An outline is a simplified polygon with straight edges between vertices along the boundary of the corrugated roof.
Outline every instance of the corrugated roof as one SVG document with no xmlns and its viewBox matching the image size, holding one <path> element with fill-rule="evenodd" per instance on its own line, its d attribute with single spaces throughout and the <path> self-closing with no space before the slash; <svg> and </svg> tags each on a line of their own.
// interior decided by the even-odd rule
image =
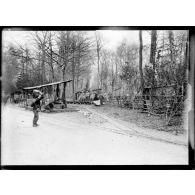
<svg viewBox="0 0 195 195">
<path fill-rule="evenodd" d="M 29 87 L 22 88 L 25 90 L 32 89 L 34 89 L 39 88 L 47 86 L 55 85 L 63 83 L 71 82 L 73 80 L 69 80 L 65 81 L 60 81 L 46 84 L 42 85 L 35 86 Z"/>
</svg>

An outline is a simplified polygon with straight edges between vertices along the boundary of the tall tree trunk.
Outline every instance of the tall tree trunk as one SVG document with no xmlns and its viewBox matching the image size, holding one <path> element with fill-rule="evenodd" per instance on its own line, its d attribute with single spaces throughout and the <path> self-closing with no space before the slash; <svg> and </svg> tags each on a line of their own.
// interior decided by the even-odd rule
<svg viewBox="0 0 195 195">
<path fill-rule="evenodd" d="M 98 46 L 99 47 L 97 42 L 97 50 L 98 64 L 98 89 L 100 86 L 100 66 L 99 62 L 100 60 L 99 54 L 99 50 Z"/>
<path fill-rule="evenodd" d="M 112 64 L 112 84 L 111 82 L 112 86 L 111 85 L 112 88 L 112 95 L 114 95 L 114 73 L 113 62 Z"/>
<path fill-rule="evenodd" d="M 42 84 L 45 84 L 45 76 L 46 78 L 45 71 L 45 48 L 43 45 L 42 52 L 42 58 L 41 62 L 42 74 Z"/>
<path fill-rule="evenodd" d="M 73 102 L 75 99 L 75 43 L 73 39 L 73 54 L 72 69 L 72 79 L 73 79 L 72 83 L 73 97 Z"/>
<path fill-rule="evenodd" d="M 151 35 L 151 43 L 150 58 L 150 62 L 153 66 L 153 69 L 155 69 L 155 62 L 156 48 L 157 35 L 157 31 L 156 30 L 152 30 Z"/>
<path fill-rule="evenodd" d="M 174 80 L 174 82 L 176 82 L 175 73 L 174 71 L 175 65 L 174 50 L 174 35 L 172 31 L 170 29 L 168 32 L 169 41 L 170 51 L 170 57 L 171 61 L 170 66 L 170 72 L 172 76 L 172 77 Z"/>
<path fill-rule="evenodd" d="M 115 85 L 117 89 L 119 88 L 118 83 L 118 64 L 119 63 L 115 62 L 116 64 L 116 68 L 115 81 Z"/>
<path fill-rule="evenodd" d="M 51 36 L 50 34 L 50 39 L 49 43 L 50 47 L 50 63 L 52 78 L 52 82 L 54 82 L 55 78 L 54 73 L 53 62 L 53 58 L 52 53 L 53 55 L 52 47 Z"/>
<path fill-rule="evenodd" d="M 81 52 L 79 47 L 78 61 L 77 71 L 76 80 L 76 87 L 78 91 L 79 85 L 79 72 L 81 61 L 80 63 L 81 57 Z"/>
<path fill-rule="evenodd" d="M 23 53 L 22 54 L 22 75 L 24 75 L 24 74 L 25 70 L 24 72 L 25 66 L 25 65 Z"/>
<path fill-rule="evenodd" d="M 142 35 L 142 30 L 140 30 L 139 33 L 139 46 L 140 44 L 139 49 L 139 71 L 140 75 L 141 87 L 141 92 L 143 96 L 144 82 L 143 76 L 142 65 L 142 58 L 143 60 L 142 53 L 143 48 Z"/>
<path fill-rule="evenodd" d="M 156 46 L 157 42 L 156 44 L 157 38 L 157 32 L 156 30 L 152 30 L 151 35 L 151 43 L 150 58 L 150 63 L 152 64 L 153 68 L 152 82 L 151 89 L 152 102 L 153 102 L 154 90 L 155 84 L 155 80 L 156 64 L 155 60 L 156 52 Z"/>
<path fill-rule="evenodd" d="M 39 51 L 38 56 L 38 76 L 39 74 L 38 79 L 39 77 L 37 84 L 41 84 L 42 82 L 42 74 L 41 61 L 41 55 Z"/>
<path fill-rule="evenodd" d="M 140 75 L 141 87 L 141 92 L 143 99 L 142 98 L 143 102 L 143 108 L 145 111 L 146 107 L 145 109 L 146 106 L 144 94 L 144 81 L 143 77 L 142 64 L 143 58 L 142 54 L 143 46 L 142 36 L 142 32 L 140 29 L 139 34 L 139 46 L 140 44 L 139 49 L 139 71 Z"/>
<path fill-rule="evenodd" d="M 25 71 L 27 75 L 28 73 L 28 50 L 26 48 L 25 53 L 25 64 L 26 62 Z"/>
<path fill-rule="evenodd" d="M 173 33 L 170 29 L 169 34 L 169 40 L 170 48 L 171 56 L 170 54 L 171 61 L 171 65 L 173 65 L 174 61 L 174 49 L 173 51 L 174 37 Z"/>
<path fill-rule="evenodd" d="M 183 81 L 187 83 L 187 76 L 186 72 L 189 68 L 189 53 L 190 55 L 189 46 L 189 32 L 187 35 L 187 38 L 184 51 L 184 62 L 183 69 L 184 73 L 183 74 L 184 76 Z M 190 79 L 189 75 L 188 76 Z"/>
<path fill-rule="evenodd" d="M 96 47 L 97 55 L 98 69 L 98 88 L 100 88 L 101 81 L 100 74 L 100 54 L 101 44 L 100 46 L 101 42 L 100 39 L 97 35 L 96 33 L 96 45 L 97 49 Z"/>
<path fill-rule="evenodd" d="M 102 79 L 103 75 L 103 66 L 101 62 L 101 68 L 100 81 L 100 87 L 103 91 L 103 77 Z"/>
</svg>

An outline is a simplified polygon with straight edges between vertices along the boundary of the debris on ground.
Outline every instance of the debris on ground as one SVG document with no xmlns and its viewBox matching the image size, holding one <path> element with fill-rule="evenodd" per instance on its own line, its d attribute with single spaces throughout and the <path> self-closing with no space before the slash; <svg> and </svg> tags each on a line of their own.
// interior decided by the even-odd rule
<svg viewBox="0 0 195 195">
<path fill-rule="evenodd" d="M 101 124 L 107 122 L 106 120 L 101 117 L 98 116 L 91 112 L 84 110 L 80 110 L 79 112 L 83 114 L 88 120 L 89 123 L 94 123 Z"/>
<path fill-rule="evenodd" d="M 93 109 L 102 113 L 103 113 L 108 116 L 115 118 L 131 123 L 135 124 L 140 127 L 153 129 L 159 131 L 164 131 L 169 132 L 174 134 L 177 130 L 177 134 L 186 134 L 187 130 L 184 125 L 185 125 L 184 120 L 185 122 L 186 116 L 175 116 L 172 121 L 170 126 L 166 126 L 165 121 L 165 119 L 161 116 L 150 115 L 149 117 L 147 113 L 142 113 L 138 110 L 128 109 L 122 108 L 115 106 L 107 105 L 105 105 L 101 107 L 90 107 Z"/>
</svg>

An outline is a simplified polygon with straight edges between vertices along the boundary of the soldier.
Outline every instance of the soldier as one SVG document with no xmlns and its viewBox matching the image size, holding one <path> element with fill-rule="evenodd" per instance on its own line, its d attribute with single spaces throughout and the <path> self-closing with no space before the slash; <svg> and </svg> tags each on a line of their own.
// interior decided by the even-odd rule
<svg viewBox="0 0 195 195">
<path fill-rule="evenodd" d="M 34 99 L 31 105 L 31 107 L 33 107 L 34 118 L 33 119 L 33 127 L 37 127 L 38 126 L 37 122 L 39 118 L 39 116 L 38 112 L 39 112 L 41 107 L 40 102 L 40 100 L 44 98 L 43 93 L 41 91 L 37 90 L 33 90 L 33 97 Z"/>
</svg>

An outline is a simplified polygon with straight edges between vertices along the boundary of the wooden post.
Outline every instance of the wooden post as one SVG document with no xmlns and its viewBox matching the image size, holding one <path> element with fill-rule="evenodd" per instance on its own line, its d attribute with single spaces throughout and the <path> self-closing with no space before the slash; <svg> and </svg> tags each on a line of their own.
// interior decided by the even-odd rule
<svg viewBox="0 0 195 195">
<path fill-rule="evenodd" d="M 67 108 L 66 95 L 66 83 L 64 81 L 63 92 L 63 102 L 65 106 L 65 108 Z"/>
<path fill-rule="evenodd" d="M 58 100 L 59 98 L 59 84 L 57 84 L 56 90 L 56 94 Z"/>
</svg>

